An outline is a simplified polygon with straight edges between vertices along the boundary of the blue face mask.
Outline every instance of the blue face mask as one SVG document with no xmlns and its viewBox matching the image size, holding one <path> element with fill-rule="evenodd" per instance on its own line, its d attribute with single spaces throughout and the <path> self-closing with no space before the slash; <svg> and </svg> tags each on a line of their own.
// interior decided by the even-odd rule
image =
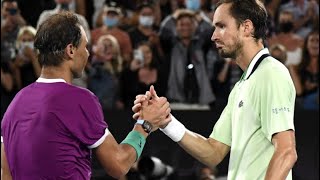
<svg viewBox="0 0 320 180">
<path fill-rule="evenodd" d="M 118 18 L 109 18 L 108 16 L 104 16 L 104 20 L 103 18 L 104 24 L 108 27 L 113 27 L 117 25 L 118 23 Z"/>
<path fill-rule="evenodd" d="M 198 11 L 200 8 L 200 0 L 186 0 L 186 8 L 193 11 Z"/>
</svg>

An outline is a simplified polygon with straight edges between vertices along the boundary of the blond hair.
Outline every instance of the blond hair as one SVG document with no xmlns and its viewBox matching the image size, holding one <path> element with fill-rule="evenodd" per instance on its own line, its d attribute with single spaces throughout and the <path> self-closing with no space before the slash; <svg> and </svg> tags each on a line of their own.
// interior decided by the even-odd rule
<svg viewBox="0 0 320 180">
<path fill-rule="evenodd" d="M 121 55 L 120 48 L 119 44 L 117 40 L 114 36 L 107 34 L 109 35 L 104 35 L 99 38 L 97 44 L 99 43 L 103 43 L 104 41 L 108 40 L 111 42 L 112 46 L 112 51 L 113 57 L 111 61 L 109 63 L 109 61 L 104 64 L 105 68 L 110 71 L 111 74 L 119 73 L 122 71 L 123 59 Z"/>
</svg>

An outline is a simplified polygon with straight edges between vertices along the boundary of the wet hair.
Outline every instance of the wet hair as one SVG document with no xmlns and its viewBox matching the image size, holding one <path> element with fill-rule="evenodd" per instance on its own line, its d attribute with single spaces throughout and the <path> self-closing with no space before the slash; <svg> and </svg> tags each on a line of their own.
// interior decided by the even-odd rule
<svg viewBox="0 0 320 180">
<path fill-rule="evenodd" d="M 81 34 L 80 24 L 79 20 L 75 14 L 65 11 L 67 12 L 62 12 L 51 16 L 45 21 L 41 24 L 36 34 L 34 44 L 35 48 L 39 50 L 39 54 L 38 56 L 39 62 L 41 66 L 59 66 L 63 61 L 65 54 L 65 49 L 70 43 L 75 47 L 79 47 L 81 40 L 82 35 Z"/>
<path fill-rule="evenodd" d="M 255 30 L 253 36 L 256 40 L 262 39 L 266 39 L 267 29 L 267 17 L 268 17 L 266 9 L 263 4 L 260 0 L 220 0 L 217 4 L 216 8 L 223 4 L 230 3 L 231 3 L 230 12 L 231 16 L 235 18 L 237 22 L 238 26 L 246 20 L 248 19 L 251 20 L 254 26 Z"/>
</svg>

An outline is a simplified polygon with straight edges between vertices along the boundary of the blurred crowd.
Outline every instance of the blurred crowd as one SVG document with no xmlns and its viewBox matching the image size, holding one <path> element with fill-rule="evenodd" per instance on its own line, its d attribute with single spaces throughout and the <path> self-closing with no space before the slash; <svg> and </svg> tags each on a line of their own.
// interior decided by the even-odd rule
<svg viewBox="0 0 320 180">
<path fill-rule="evenodd" d="M 136 95 L 143 93 L 149 89 L 150 85 L 154 85 L 158 95 L 167 97 L 170 102 L 205 105 L 212 107 L 218 104 L 226 104 L 230 91 L 241 76 L 243 72 L 232 59 L 223 59 L 219 56 L 216 48 L 211 39 L 213 28 L 211 22 L 217 0 L 119 0 L 115 1 L 103 0 L 1 0 L 1 119 L 7 107 L 16 93 L 22 88 L 29 85 L 39 77 L 41 70 L 33 44 L 34 39 L 37 29 L 50 15 L 64 11 L 71 11 L 77 14 L 87 34 L 89 42 L 88 49 L 90 53 L 89 60 L 82 77 L 73 81 L 74 85 L 90 89 L 99 99 L 104 109 L 131 109 Z M 318 109 L 319 99 L 319 0 L 264 0 L 269 16 L 267 37 L 265 44 L 269 49 L 271 55 L 283 63 L 288 69 L 292 77 L 296 89 L 297 105 L 307 109 Z"/>
</svg>

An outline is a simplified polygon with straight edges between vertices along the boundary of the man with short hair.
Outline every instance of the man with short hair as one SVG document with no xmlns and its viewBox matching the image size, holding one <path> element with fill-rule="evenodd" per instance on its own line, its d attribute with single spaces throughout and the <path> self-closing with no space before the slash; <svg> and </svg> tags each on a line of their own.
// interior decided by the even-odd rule
<svg viewBox="0 0 320 180">
<path fill-rule="evenodd" d="M 224 58 L 230 58 L 236 62 L 244 72 L 241 78 L 236 84 L 229 96 L 228 103 L 214 127 L 210 137 L 206 138 L 189 130 L 181 123 L 172 116 L 172 121 L 165 126 L 162 131 L 195 158 L 210 167 L 214 167 L 222 161 L 230 151 L 228 179 L 233 180 L 252 180 L 263 179 L 268 180 L 281 179 L 292 180 L 292 169 L 297 159 L 293 118 L 296 93 L 293 82 L 287 69 L 283 64 L 269 55 L 269 50 L 262 45 L 266 35 L 267 25 L 267 11 L 260 0 L 221 0 L 217 5 L 213 20 L 214 31 L 211 40 L 215 42 L 220 55 Z M 134 119 L 140 115 L 141 102 L 145 102 L 139 98 L 146 98 L 143 94 L 136 98 L 134 109 Z M 152 99 L 158 99 L 155 91 L 151 89 Z"/>
<path fill-rule="evenodd" d="M 75 13 L 75 11 L 75 2 L 72 1 L 74 0 L 55 0 L 56 6 L 56 8 L 51 10 L 44 10 L 40 15 L 37 24 L 37 29 L 39 28 L 40 24 L 46 20 L 49 17 L 54 14 L 64 11 L 68 11 L 72 12 L 76 14 L 80 22 L 86 33 L 87 39 L 88 37 L 89 44 L 91 44 L 91 39 L 90 28 L 88 23 L 86 19 L 83 15 Z"/>
<path fill-rule="evenodd" d="M 119 178 L 125 175 L 141 154 L 148 135 L 162 124 L 170 121 L 169 115 L 170 111 L 169 104 L 165 98 L 156 99 L 149 105 L 145 104 L 139 120 L 125 139 L 118 145 L 108 128 L 107 124 L 104 120 L 102 109 L 97 97 L 93 93 L 86 89 L 71 85 L 72 79 L 80 77 L 88 59 L 89 54 L 87 48 L 88 40 L 77 16 L 69 12 L 64 12 L 51 16 L 41 24 L 35 38 L 35 48 L 39 50 L 39 61 L 42 66 L 41 76 L 37 81 L 21 90 L 13 100 L 4 116 L 1 126 L 1 168 L 3 172 L 1 179 L 31 180 L 40 179 L 60 179 L 89 180 L 91 176 L 91 155 L 92 149 L 108 174 L 115 178 Z"/>
</svg>

